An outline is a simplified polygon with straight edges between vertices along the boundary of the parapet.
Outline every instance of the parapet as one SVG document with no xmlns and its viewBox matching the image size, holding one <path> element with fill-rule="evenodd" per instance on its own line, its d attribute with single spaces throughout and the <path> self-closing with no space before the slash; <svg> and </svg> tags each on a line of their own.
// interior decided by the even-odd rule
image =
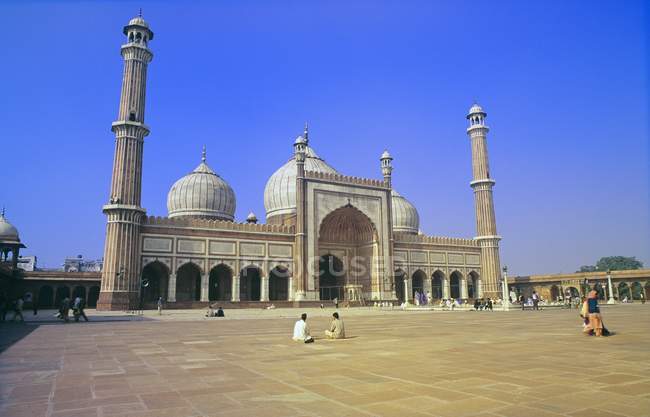
<svg viewBox="0 0 650 417">
<path fill-rule="evenodd" d="M 415 235 L 413 234 L 398 232 L 394 232 L 394 239 L 396 243 L 415 243 L 439 245 L 450 246 L 457 246 L 479 248 L 480 246 L 476 240 L 469 238 L 442 237 L 440 236 L 431 236 L 420 234 Z"/>
<path fill-rule="evenodd" d="M 348 184 L 358 185 L 368 187 L 380 188 L 385 189 L 390 188 L 389 184 L 383 180 L 371 179 L 353 176 L 348 176 L 335 173 L 331 173 L 311 171 L 305 171 L 305 178 Z"/>
<path fill-rule="evenodd" d="M 267 233 L 295 234 L 295 229 L 292 225 L 252 223 L 239 223 L 223 220 L 196 218 L 174 218 L 155 216 L 148 216 L 143 220 L 143 225 L 156 226 L 163 226 L 185 228 L 205 228 L 217 230 L 232 231 L 256 232 Z"/>
</svg>

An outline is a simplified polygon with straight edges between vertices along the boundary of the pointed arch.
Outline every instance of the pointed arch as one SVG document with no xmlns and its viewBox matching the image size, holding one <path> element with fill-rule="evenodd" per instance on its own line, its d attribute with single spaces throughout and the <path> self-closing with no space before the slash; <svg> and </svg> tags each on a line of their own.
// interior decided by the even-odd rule
<svg viewBox="0 0 650 417">
<path fill-rule="evenodd" d="M 198 265 L 192 262 L 186 262 L 178 268 L 176 275 L 176 301 L 200 301 L 201 285 L 201 280 L 202 270 Z"/>
<path fill-rule="evenodd" d="M 218 263 L 211 268 L 209 275 L 208 283 L 209 287 L 208 292 L 208 297 L 209 301 L 230 301 L 232 298 L 232 285 L 233 271 L 231 267 L 224 263 Z"/>
<path fill-rule="evenodd" d="M 262 269 L 258 266 L 251 263 L 240 270 L 240 301 L 260 301 L 261 297 L 261 280 L 263 273 Z"/>
<path fill-rule="evenodd" d="M 432 275 L 432 282 L 431 286 L 432 290 L 432 295 L 433 299 L 443 299 L 443 291 L 445 276 L 444 272 L 437 268 Z"/>
<path fill-rule="evenodd" d="M 146 302 L 153 302 L 157 301 L 159 297 L 166 299 L 167 295 L 169 279 L 169 267 L 159 260 L 152 260 L 144 265 L 142 272 L 142 276 L 143 280 L 146 280 L 147 285 L 142 289 L 143 293 L 143 300 Z"/>
</svg>

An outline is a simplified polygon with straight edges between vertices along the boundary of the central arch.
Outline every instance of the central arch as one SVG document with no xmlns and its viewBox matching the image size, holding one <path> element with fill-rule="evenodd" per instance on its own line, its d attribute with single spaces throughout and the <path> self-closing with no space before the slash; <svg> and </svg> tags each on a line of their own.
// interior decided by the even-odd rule
<svg viewBox="0 0 650 417">
<path fill-rule="evenodd" d="M 319 259 L 319 295 L 321 300 L 332 300 L 335 298 L 343 299 L 344 295 L 345 277 L 345 270 L 342 261 L 337 257 L 331 254 L 326 254 Z"/>
<path fill-rule="evenodd" d="M 351 293 L 369 300 L 374 290 L 379 290 L 378 274 L 376 261 L 379 249 L 377 231 L 369 217 L 350 203 L 329 213 L 322 221 L 319 228 L 318 243 L 318 254 L 320 255 L 318 287 L 321 300 L 337 297 L 341 299 L 346 298 Z M 340 268 L 337 268 L 336 262 L 340 262 Z"/>
</svg>

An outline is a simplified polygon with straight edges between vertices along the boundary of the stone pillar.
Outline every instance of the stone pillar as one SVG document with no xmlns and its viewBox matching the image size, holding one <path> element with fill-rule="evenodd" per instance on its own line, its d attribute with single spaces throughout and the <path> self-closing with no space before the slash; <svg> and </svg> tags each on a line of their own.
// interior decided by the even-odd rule
<svg viewBox="0 0 650 417">
<path fill-rule="evenodd" d="M 168 292 L 167 301 L 170 302 L 176 302 L 176 273 L 172 273 L 169 275 L 168 286 Z"/>
<path fill-rule="evenodd" d="M 405 301 L 408 305 L 409 304 L 412 297 L 411 291 L 409 283 L 411 281 L 407 278 L 404 278 L 404 289 Z"/>
<path fill-rule="evenodd" d="M 231 300 L 233 302 L 239 302 L 240 300 L 240 276 L 241 275 L 237 274 L 232 277 Z"/>
<path fill-rule="evenodd" d="M 460 298 L 464 300 L 469 298 L 468 297 L 468 282 L 467 277 L 462 278 L 459 283 L 460 285 Z"/>
<path fill-rule="evenodd" d="M 448 277 L 445 277 L 442 281 L 442 285 L 443 299 L 449 299 L 450 297 L 450 282 Z"/>
<path fill-rule="evenodd" d="M 484 296 L 494 299 L 499 298 L 499 283 L 501 279 L 501 272 L 499 254 L 499 242 L 501 238 L 497 233 L 492 187 L 496 184 L 490 175 L 487 142 L 487 134 L 489 129 L 485 124 L 486 114 L 479 105 L 474 104 L 471 108 L 467 117 L 470 123 L 467 133 L 471 141 L 472 163 L 473 180 L 470 184 L 474 192 L 477 234 L 475 238 L 481 249 L 481 270 L 484 287 Z"/>
<path fill-rule="evenodd" d="M 269 280 L 268 276 L 262 276 L 261 279 L 261 292 L 260 301 L 266 302 L 269 301 Z"/>
<path fill-rule="evenodd" d="M 289 277 L 288 278 L 288 299 L 289 301 L 293 300 L 293 277 L 291 276 Z"/>
<path fill-rule="evenodd" d="M 140 227 L 146 215 L 145 211 L 141 206 L 141 187 L 144 138 L 149 134 L 149 129 L 144 123 L 147 66 L 154 56 L 148 48 L 148 41 L 153 39 L 153 34 L 145 20 L 140 17 L 130 21 L 123 31 L 127 38 L 121 49 L 124 65 L 121 93 L 117 120 L 111 124 L 115 137 L 114 157 L 109 202 L 102 207 L 107 217 L 107 222 L 104 252 L 104 262 L 99 299 L 97 305 L 97 310 L 123 310 L 133 308 L 139 304 L 140 282 Z"/>
<path fill-rule="evenodd" d="M 209 300 L 209 274 L 205 274 L 201 275 L 201 292 L 200 301 L 203 302 L 208 302 Z"/>
<path fill-rule="evenodd" d="M 480 278 L 476 280 L 476 287 L 475 289 L 477 298 L 483 298 L 482 280 Z"/>
</svg>

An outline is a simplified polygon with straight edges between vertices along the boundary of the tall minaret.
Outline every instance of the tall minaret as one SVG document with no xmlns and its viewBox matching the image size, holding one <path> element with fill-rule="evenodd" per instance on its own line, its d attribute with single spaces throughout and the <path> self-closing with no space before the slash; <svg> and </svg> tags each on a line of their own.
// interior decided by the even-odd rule
<svg viewBox="0 0 650 417">
<path fill-rule="evenodd" d="M 100 293 L 97 308 L 104 310 L 123 310 L 136 305 L 140 288 L 139 265 L 140 226 L 146 212 L 141 206 L 141 193 L 142 161 L 144 137 L 149 134 L 149 129 L 144 123 L 145 117 L 145 98 L 147 67 L 153 56 L 147 44 L 155 36 L 141 15 L 130 20 L 123 31 L 128 40 L 121 48 L 121 54 L 124 60 L 124 68 L 119 109 L 117 121 L 112 123 L 112 130 L 116 137 L 111 189 L 108 203 L 102 208 L 108 219 L 104 252 L 104 262 Z"/>
<path fill-rule="evenodd" d="M 305 161 L 308 143 L 308 127 L 306 123 L 303 136 L 298 136 L 294 143 L 294 152 L 296 163 L 297 174 L 296 179 L 296 211 L 295 260 L 293 270 L 293 294 L 290 294 L 290 298 L 295 301 L 303 301 L 306 297 L 306 282 L 308 271 L 306 260 L 306 231 L 305 182 Z"/>
<path fill-rule="evenodd" d="M 489 129 L 485 124 L 485 119 L 487 115 L 478 104 L 473 104 L 467 116 L 469 123 L 467 133 L 471 140 L 473 180 L 470 184 L 474 191 L 475 199 L 476 221 L 477 234 L 475 238 L 479 243 L 481 251 L 480 297 L 490 297 L 494 299 L 500 297 L 499 284 L 501 275 L 500 274 L 499 242 L 501 238 L 497 233 L 495 214 L 492 191 L 495 182 L 490 176 L 487 143 L 487 133 Z"/>
</svg>

